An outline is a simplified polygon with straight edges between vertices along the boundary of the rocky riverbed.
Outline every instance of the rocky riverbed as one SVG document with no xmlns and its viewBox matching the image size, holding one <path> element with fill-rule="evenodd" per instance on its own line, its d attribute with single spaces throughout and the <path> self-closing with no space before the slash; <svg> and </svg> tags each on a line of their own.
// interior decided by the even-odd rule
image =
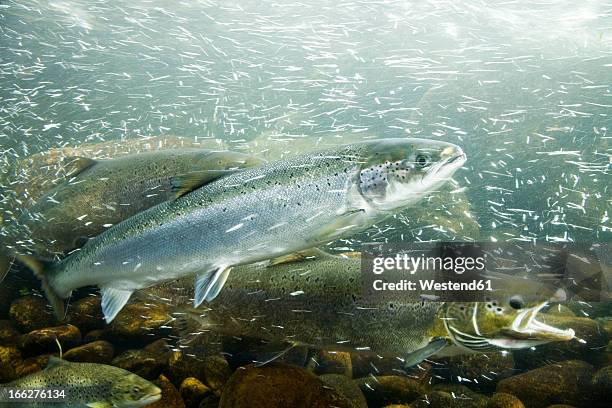
<svg viewBox="0 0 612 408">
<path fill-rule="evenodd" d="M 612 391 L 612 322 L 604 318 L 594 319 L 576 316 L 569 308 L 551 315 L 557 324 L 575 328 L 578 340 L 561 344 L 554 344 L 514 353 L 471 354 L 430 360 L 406 372 L 397 358 L 329 350 L 295 349 L 269 364 L 258 366 L 233 351 L 248 348 L 248 340 L 219 339 L 220 349 L 214 351 L 177 347 L 174 341 L 178 333 L 170 322 L 169 311 L 162 306 L 140 303 L 131 303 L 110 326 L 105 324 L 100 313 L 100 299 L 94 295 L 85 295 L 71 304 L 66 322 L 55 321 L 45 300 L 34 290 L 25 290 L 26 282 L 17 283 L 14 279 L 6 282 L 2 290 L 2 303 L 10 306 L 0 310 L 0 382 L 7 382 L 43 369 L 51 355 L 59 355 L 57 341 L 61 344 L 64 358 L 71 361 L 108 364 L 123 368 L 155 382 L 163 391 L 163 399 L 152 406 L 163 407 L 396 407 L 496 407 L 604 407 Z"/>
</svg>

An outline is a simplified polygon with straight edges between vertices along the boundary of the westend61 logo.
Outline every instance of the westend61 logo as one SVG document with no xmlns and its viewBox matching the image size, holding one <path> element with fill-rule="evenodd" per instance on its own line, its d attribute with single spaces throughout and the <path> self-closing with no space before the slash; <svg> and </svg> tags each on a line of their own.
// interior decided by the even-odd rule
<svg viewBox="0 0 612 408">
<path fill-rule="evenodd" d="M 609 299 L 608 283 L 602 271 L 610 267 L 606 244 L 579 245 L 573 244 L 542 244 L 522 243 L 516 244 L 439 242 L 435 243 L 393 244 L 367 244 L 362 251 L 362 270 L 365 296 L 411 301 L 424 300 L 449 301 L 481 301 L 495 294 L 518 294 L 526 301 L 540 302 L 560 298 L 566 298 L 578 294 L 581 300 L 597 301 Z"/>
</svg>

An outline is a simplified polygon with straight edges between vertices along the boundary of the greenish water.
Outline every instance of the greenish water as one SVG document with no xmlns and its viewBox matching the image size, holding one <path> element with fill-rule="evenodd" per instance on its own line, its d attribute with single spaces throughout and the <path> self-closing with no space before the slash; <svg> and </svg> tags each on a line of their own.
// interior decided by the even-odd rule
<svg viewBox="0 0 612 408">
<path fill-rule="evenodd" d="M 404 242 L 434 239 L 457 240 L 609 243 L 612 235 L 611 163 L 612 93 L 612 4 L 603 0 L 573 1 L 362 1 L 136 1 L 5 1 L 0 1 L 0 203 L 4 225 L 9 224 L 27 203 L 45 192 L 24 174 L 35 167 L 22 160 L 50 149 L 87 146 L 91 155 L 114 156 L 109 144 L 120 147 L 150 138 L 152 145 L 167 137 L 177 137 L 190 146 L 219 147 L 250 153 L 270 160 L 327 146 L 375 138 L 421 137 L 457 143 L 465 150 L 469 161 L 455 174 L 453 182 L 426 202 L 351 238 L 330 243 L 327 248 L 336 252 L 359 250 L 360 243 L 373 241 Z M 553 345 L 515 353 L 512 374 L 571 359 L 585 360 L 596 369 L 610 367 L 610 305 L 570 304 L 574 315 L 585 317 L 601 336 L 559 351 Z M 8 279 L 10 292 L 2 292 L 0 319 L 15 320 L 8 310 L 21 290 L 41 301 L 38 284 L 23 270 L 16 269 Z M 155 331 L 117 340 L 115 355 L 132 348 L 139 349 L 167 333 Z M 483 362 L 444 362 L 453 379 L 471 376 L 457 367 L 482 366 Z M 486 386 L 463 383 L 491 397 L 497 380 Z M 105 326 L 83 319 L 82 335 Z M 46 323 L 25 327 L 16 323 L 22 335 Z M 545 406 L 563 399 L 535 402 L 531 406 Z M 588 405 L 590 400 L 569 400 L 570 405 Z M 382 406 L 381 400 L 367 399 L 371 406 Z M 367 373 L 353 371 L 353 378 L 367 377 Z M 77 297 L 96 290 L 85 289 Z"/>
</svg>

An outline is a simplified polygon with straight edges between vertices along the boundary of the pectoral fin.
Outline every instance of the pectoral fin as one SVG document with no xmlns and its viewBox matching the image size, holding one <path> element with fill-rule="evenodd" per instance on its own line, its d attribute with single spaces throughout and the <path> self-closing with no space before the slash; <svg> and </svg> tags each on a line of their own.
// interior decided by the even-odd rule
<svg viewBox="0 0 612 408">
<path fill-rule="evenodd" d="M 404 362 L 404 366 L 407 368 L 411 367 L 419 363 L 433 355 L 437 353 L 452 343 L 448 339 L 443 337 L 438 337 L 431 340 L 431 342 L 424 347 L 413 352 L 408 354 L 405 358 Z"/>
<path fill-rule="evenodd" d="M 216 269 L 198 275 L 196 279 L 195 289 L 194 306 L 197 308 L 204 300 L 211 301 L 219 294 L 227 279 L 232 268 L 227 266 L 223 266 Z"/>
<path fill-rule="evenodd" d="M 327 225 L 318 235 L 317 240 L 318 242 L 329 241 L 345 234 L 345 231 L 350 230 L 356 226 L 361 225 L 354 222 L 355 217 L 366 211 L 363 209 L 355 208 L 353 209 L 348 209 L 338 216 L 335 221 Z M 313 244 L 317 244 L 313 242 Z"/>
<path fill-rule="evenodd" d="M 132 293 L 132 290 L 125 290 L 108 287 L 101 288 L 102 298 L 102 310 L 107 323 L 111 323 L 116 316 L 129 300 Z"/>
<path fill-rule="evenodd" d="M 204 170 L 200 171 L 196 171 L 181 175 L 174 176 L 170 180 L 172 191 L 175 194 L 176 198 L 180 197 L 212 181 L 235 172 L 239 170 Z"/>
<path fill-rule="evenodd" d="M 274 353 L 270 354 L 271 353 L 266 353 L 262 354 L 263 358 L 262 361 L 254 361 L 256 367 L 260 367 L 270 363 L 278 359 L 299 345 L 299 343 L 289 343 L 289 345 L 283 349 Z"/>
</svg>

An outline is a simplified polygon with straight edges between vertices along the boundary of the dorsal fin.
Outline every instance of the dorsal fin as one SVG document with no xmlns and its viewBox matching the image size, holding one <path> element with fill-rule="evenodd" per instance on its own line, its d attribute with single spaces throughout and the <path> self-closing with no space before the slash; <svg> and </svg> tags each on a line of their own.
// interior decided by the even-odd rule
<svg viewBox="0 0 612 408">
<path fill-rule="evenodd" d="M 197 189 L 210 182 L 217 179 L 236 172 L 238 170 L 204 170 L 200 171 L 196 171 L 171 177 L 170 181 L 173 193 L 175 194 L 176 198 L 180 197 L 192 191 Z"/>
<path fill-rule="evenodd" d="M 46 368 L 47 369 L 69 364 L 67 361 L 62 359 L 55 356 L 50 356 Z"/>
<path fill-rule="evenodd" d="M 67 176 L 73 177 L 81 173 L 85 170 L 89 168 L 99 162 L 97 160 L 80 156 L 72 156 L 64 159 L 64 161 L 67 173 Z"/>
</svg>

